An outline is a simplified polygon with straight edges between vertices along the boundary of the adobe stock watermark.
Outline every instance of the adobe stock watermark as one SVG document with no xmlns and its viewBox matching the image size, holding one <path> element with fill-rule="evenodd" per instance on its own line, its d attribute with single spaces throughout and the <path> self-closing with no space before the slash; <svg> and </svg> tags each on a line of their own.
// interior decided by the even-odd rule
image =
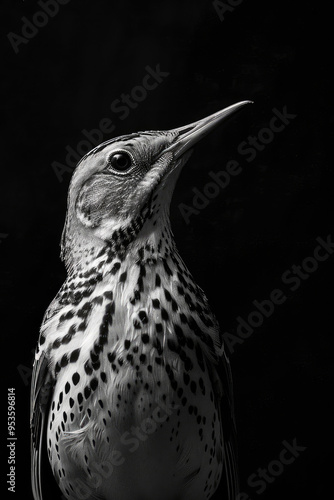
<svg viewBox="0 0 334 500">
<path fill-rule="evenodd" d="M 197 187 L 191 189 L 194 194 L 191 206 L 181 202 L 178 207 L 181 214 L 186 223 L 189 224 L 191 215 L 197 215 L 210 204 L 210 202 L 218 196 L 230 183 L 232 178 L 236 177 L 242 173 L 243 169 L 238 161 L 234 160 L 227 161 L 225 169 L 216 172 L 212 171 L 209 172 L 210 181 L 206 183 L 200 191 Z M 248 136 L 246 140 L 239 143 L 237 150 L 239 155 L 243 156 L 248 163 L 254 161 L 260 151 L 261 152 L 272 142 L 277 134 L 282 132 L 298 115 L 289 113 L 286 104 L 280 112 L 276 107 L 271 110 L 273 114 L 267 126 L 260 129 L 257 134 Z"/>
<path fill-rule="evenodd" d="M 225 15 L 226 13 L 230 13 L 234 11 L 236 7 L 240 6 L 243 2 L 245 0 L 226 0 L 225 2 L 218 0 L 213 0 L 212 4 L 221 22 L 225 21 Z"/>
<path fill-rule="evenodd" d="M 313 255 L 307 257 L 298 265 L 294 264 L 282 273 L 281 278 L 284 287 L 274 289 L 270 292 L 269 297 L 261 301 L 253 300 L 254 309 L 249 313 L 246 319 L 240 316 L 236 318 L 237 323 L 236 332 L 232 333 L 225 331 L 222 337 L 224 341 L 220 351 L 226 347 L 231 355 L 235 352 L 235 346 L 243 344 L 254 332 L 254 331 L 262 326 L 265 320 L 270 318 L 274 313 L 278 307 L 286 302 L 287 298 L 286 292 L 296 292 L 304 282 L 309 279 L 312 274 L 317 271 L 320 263 L 327 261 L 334 252 L 334 244 L 330 233 L 325 239 L 319 237 L 315 238 L 318 244 L 313 251 Z"/>
<path fill-rule="evenodd" d="M 81 133 L 83 137 L 74 148 L 68 144 L 65 149 L 67 153 L 65 159 L 65 163 L 61 163 L 57 161 L 53 161 L 51 165 L 59 182 L 63 182 L 63 177 L 65 173 L 72 173 L 79 160 L 93 148 L 100 144 L 103 140 L 105 135 L 113 133 L 116 129 L 116 125 L 110 117 L 104 117 L 99 122 L 97 128 L 89 130 L 83 129 Z M 121 120 L 125 120 L 129 115 L 132 110 L 137 108 L 147 97 L 149 92 L 156 89 L 171 73 L 162 71 L 158 63 L 154 69 L 148 65 L 145 68 L 146 73 L 143 78 L 140 85 L 135 85 L 128 94 L 122 93 L 120 97 L 112 101 L 110 108 L 113 113 Z"/>
<path fill-rule="evenodd" d="M 169 418 L 180 406 L 172 402 L 168 402 L 156 401 L 156 406 L 149 416 L 143 419 L 139 426 L 132 426 L 129 430 L 124 432 L 120 437 L 120 442 L 122 446 L 119 446 L 120 449 L 114 449 L 108 459 L 100 462 L 89 463 L 91 488 L 78 477 L 71 484 L 76 496 L 79 500 L 85 500 L 92 497 L 93 489 L 95 490 L 107 479 L 111 476 L 116 468 L 121 466 L 126 463 L 128 453 L 135 453 L 145 441 L 151 437 Z"/>
<path fill-rule="evenodd" d="M 15 53 L 18 54 L 21 45 L 25 45 L 39 33 L 40 29 L 44 28 L 49 23 L 50 19 L 55 17 L 58 13 L 61 5 L 67 5 L 71 0 L 39 0 L 37 3 L 41 10 L 36 11 L 31 20 L 24 16 L 21 19 L 22 23 L 20 35 L 14 32 L 8 32 L 7 37 Z"/>
<path fill-rule="evenodd" d="M 257 495 L 264 493 L 268 485 L 273 483 L 276 479 L 284 473 L 286 467 L 294 463 L 301 453 L 308 449 L 308 448 L 297 443 L 297 438 L 294 438 L 291 443 L 285 440 L 282 443 L 283 447 L 280 452 L 277 458 L 269 462 L 266 468 L 259 467 L 256 472 L 252 473 L 247 480 L 247 484 L 249 487 L 254 489 Z M 236 500 L 251 500 L 252 497 L 246 492 L 240 492 L 238 495 Z"/>
</svg>

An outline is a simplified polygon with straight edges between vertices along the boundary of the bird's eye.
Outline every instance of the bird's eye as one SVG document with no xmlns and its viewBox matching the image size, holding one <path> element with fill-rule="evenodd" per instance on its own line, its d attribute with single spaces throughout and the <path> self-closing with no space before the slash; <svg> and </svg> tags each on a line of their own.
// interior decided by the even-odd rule
<svg viewBox="0 0 334 500">
<path fill-rule="evenodd" d="M 115 170 L 120 172 L 124 172 L 130 168 L 132 164 L 132 160 L 129 154 L 122 152 L 117 152 L 110 156 L 109 161 L 109 165 Z"/>
</svg>

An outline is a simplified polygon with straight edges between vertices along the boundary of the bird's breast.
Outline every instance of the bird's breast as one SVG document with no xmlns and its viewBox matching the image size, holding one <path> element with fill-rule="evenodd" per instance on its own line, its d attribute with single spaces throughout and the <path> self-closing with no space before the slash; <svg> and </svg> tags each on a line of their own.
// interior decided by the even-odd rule
<svg viewBox="0 0 334 500">
<path fill-rule="evenodd" d="M 204 456 L 208 467 L 214 460 L 217 473 L 221 470 L 221 432 L 208 366 L 214 360 L 217 331 L 215 320 L 210 311 L 205 297 L 178 256 L 168 254 L 159 258 L 138 259 L 130 265 L 128 261 L 110 262 L 109 272 L 97 279 L 95 275 L 88 276 L 88 286 L 81 277 L 77 288 L 74 280 L 65 287 L 58 298 L 58 305 L 41 332 L 48 339 L 48 347 L 56 384 L 48 424 L 49 456 L 54 468 L 58 462 L 72 461 L 72 469 L 79 467 L 88 477 L 95 464 L 113 460 L 110 454 L 117 450 L 129 467 L 117 468 L 119 480 L 124 481 L 128 470 L 132 468 L 154 471 L 157 460 L 162 460 L 162 447 L 167 451 L 163 455 L 166 469 L 171 471 L 167 479 L 175 485 L 197 477 Z M 154 483 L 154 475 L 149 479 L 147 475 L 141 476 Z M 209 480 L 198 476 L 199 481 Z"/>
</svg>

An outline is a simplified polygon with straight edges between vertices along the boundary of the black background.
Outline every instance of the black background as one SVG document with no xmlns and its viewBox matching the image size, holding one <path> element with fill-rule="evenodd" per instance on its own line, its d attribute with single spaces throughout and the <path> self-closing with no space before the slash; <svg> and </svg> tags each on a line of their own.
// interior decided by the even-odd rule
<svg viewBox="0 0 334 500">
<path fill-rule="evenodd" d="M 206 291 L 223 331 L 235 334 L 238 315 L 245 319 L 255 308 L 251 301 L 267 299 L 274 288 L 283 289 L 288 298 L 243 344 L 237 345 L 231 359 L 234 376 L 239 445 L 241 488 L 252 499 L 327 498 L 332 486 L 331 402 L 332 350 L 332 289 L 334 256 L 319 264 L 319 268 L 293 292 L 280 281 L 283 272 L 313 255 L 317 238 L 333 234 L 333 170 L 331 141 L 333 124 L 330 112 L 330 14 L 322 3 L 244 0 L 221 20 L 210 1 L 120 2 L 73 0 L 59 8 L 59 13 L 15 54 L 6 33 L 21 34 L 24 15 L 30 20 L 40 8 L 35 1 L 2 1 L 3 43 L 1 108 L 2 116 L 0 246 L 1 274 L 2 366 L 5 377 L 2 398 L 6 415 L 6 387 L 16 387 L 17 406 L 17 498 L 31 499 L 29 469 L 29 387 L 18 372 L 18 366 L 29 368 L 43 313 L 65 278 L 64 266 L 59 259 L 59 242 L 65 215 L 69 173 L 59 182 L 51 165 L 54 160 L 64 164 L 67 144 L 75 148 L 83 136 L 81 130 L 97 128 L 101 118 L 112 118 L 115 128 L 114 136 L 139 130 L 167 129 L 194 121 L 235 102 L 249 98 L 256 102 L 213 132 L 198 145 L 177 186 L 171 211 L 172 224 L 179 250 L 198 283 Z M 207 172 L 222 170 L 230 158 L 239 161 L 243 171 L 186 225 L 178 207 L 179 203 L 192 204 L 194 186 L 201 191 L 210 179 Z M 270 123 L 273 108 L 284 109 L 298 116 L 251 162 L 238 153 L 238 145 Z M 307 448 L 260 496 L 247 483 L 248 476 L 278 458 L 284 440 L 293 441 Z M 146 66 L 157 67 L 170 74 L 123 120 L 110 110 L 110 103 L 142 83 Z M 1 469 L 3 490 L 9 499 L 15 497 L 5 489 L 7 467 Z M 48 499 L 60 497 L 50 481 Z M 6 443 L 3 438 L 2 451 L 6 457 Z"/>
</svg>

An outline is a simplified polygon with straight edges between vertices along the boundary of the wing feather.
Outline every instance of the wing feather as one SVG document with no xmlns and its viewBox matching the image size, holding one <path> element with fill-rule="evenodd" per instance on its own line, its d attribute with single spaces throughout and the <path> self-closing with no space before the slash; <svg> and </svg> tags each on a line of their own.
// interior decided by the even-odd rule
<svg viewBox="0 0 334 500">
<path fill-rule="evenodd" d="M 237 461 L 237 452 L 236 429 L 234 411 L 233 386 L 231 369 L 229 360 L 224 350 L 220 354 L 219 360 L 217 365 L 209 364 L 214 394 L 216 399 L 222 425 L 223 441 L 223 464 L 226 483 L 227 495 L 228 500 L 236 500 L 239 490 L 239 485 Z"/>
<path fill-rule="evenodd" d="M 46 413 L 49 405 L 50 397 L 52 393 L 53 380 L 48 368 L 48 360 L 44 351 L 35 359 L 32 376 L 31 389 L 30 412 L 31 444 L 31 479 L 33 495 L 35 500 L 43 500 L 41 480 L 41 463 L 43 438 L 45 431 Z"/>
</svg>

